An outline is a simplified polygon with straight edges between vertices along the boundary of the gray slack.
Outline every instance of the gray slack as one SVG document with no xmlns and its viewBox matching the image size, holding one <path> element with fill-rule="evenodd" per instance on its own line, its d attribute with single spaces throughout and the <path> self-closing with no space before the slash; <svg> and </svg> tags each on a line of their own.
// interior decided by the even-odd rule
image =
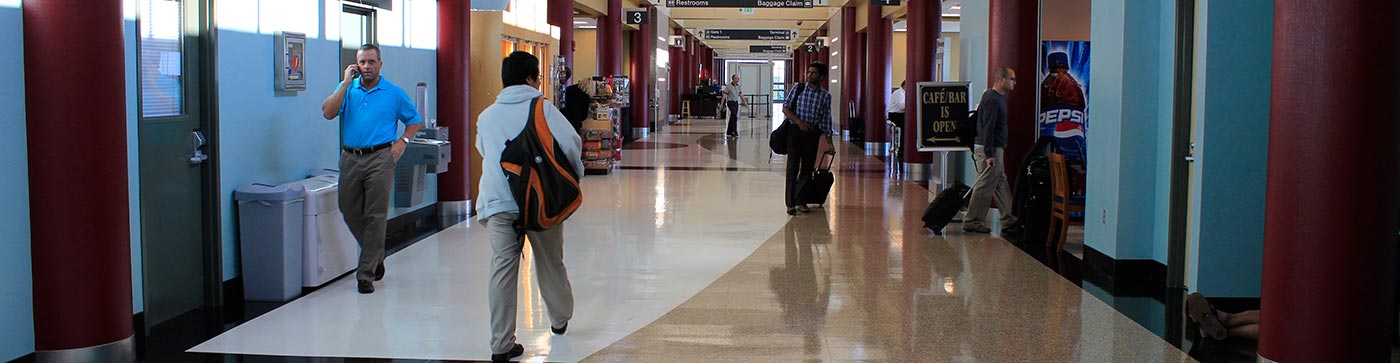
<svg viewBox="0 0 1400 363">
<path fill-rule="evenodd" d="M 360 252 L 356 274 L 356 279 L 373 281 L 376 268 L 385 258 L 385 239 L 390 196 L 393 180 L 394 160 L 391 146 L 376 151 L 361 155 L 342 151 L 340 161 L 340 171 L 338 193 L 339 208 L 348 227 L 360 246 Z"/>
<path fill-rule="evenodd" d="M 986 226 L 986 218 L 991 201 L 995 200 L 1001 214 L 1000 222 L 1002 229 L 1014 225 L 1017 219 L 1012 213 L 1012 201 L 1008 183 L 1004 170 L 1003 148 L 988 148 L 975 145 L 973 155 L 975 166 L 979 172 L 970 199 L 968 209 L 963 225 L 964 229 Z M 988 156 L 996 159 L 996 165 L 987 165 Z"/>
<path fill-rule="evenodd" d="M 487 227 L 493 254 L 488 294 L 490 315 L 490 347 L 493 354 L 507 353 L 516 342 L 516 328 L 519 266 L 525 241 L 513 225 L 518 217 L 517 213 L 498 213 L 482 222 Z M 533 253 L 532 258 L 540 292 L 552 327 L 561 327 L 572 318 L 574 303 L 571 286 L 563 259 L 563 227 L 559 226 L 545 231 L 525 231 Z"/>
</svg>

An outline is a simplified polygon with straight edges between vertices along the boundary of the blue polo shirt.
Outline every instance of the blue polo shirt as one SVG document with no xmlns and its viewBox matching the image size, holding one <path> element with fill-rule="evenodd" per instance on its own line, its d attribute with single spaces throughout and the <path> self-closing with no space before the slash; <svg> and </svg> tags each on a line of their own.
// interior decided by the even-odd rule
<svg viewBox="0 0 1400 363">
<path fill-rule="evenodd" d="M 348 90 L 340 109 L 341 123 L 341 137 L 343 146 L 351 148 L 363 148 L 392 142 L 400 137 L 397 122 L 403 122 L 406 126 L 422 122 L 414 104 L 404 91 L 381 76 L 377 85 L 371 89 L 367 89 L 362 86 L 360 77 L 355 79 Z"/>
</svg>

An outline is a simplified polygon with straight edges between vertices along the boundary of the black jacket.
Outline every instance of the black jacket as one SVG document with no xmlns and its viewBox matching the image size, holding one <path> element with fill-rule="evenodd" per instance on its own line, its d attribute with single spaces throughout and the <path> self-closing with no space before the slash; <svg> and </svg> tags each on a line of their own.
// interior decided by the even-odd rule
<svg viewBox="0 0 1400 363">
<path fill-rule="evenodd" d="M 564 101 L 564 107 L 561 111 L 576 130 L 581 129 L 582 123 L 587 119 L 590 112 L 591 98 L 579 85 L 575 84 L 565 88 Z"/>
</svg>

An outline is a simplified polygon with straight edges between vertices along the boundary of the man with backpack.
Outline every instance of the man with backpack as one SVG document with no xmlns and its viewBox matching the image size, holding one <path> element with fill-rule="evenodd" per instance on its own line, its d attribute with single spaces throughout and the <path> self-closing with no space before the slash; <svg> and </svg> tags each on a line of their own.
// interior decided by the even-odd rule
<svg viewBox="0 0 1400 363">
<path fill-rule="evenodd" d="M 486 226 L 493 252 L 489 293 L 492 362 L 504 362 L 523 354 L 523 346 L 515 342 L 519 267 L 525 236 L 529 237 L 542 297 L 555 334 L 563 334 L 572 316 L 574 300 L 563 259 L 563 235 L 562 224 L 541 230 L 521 222 L 538 211 L 526 210 L 530 214 L 522 215 L 503 157 L 510 143 L 521 143 L 527 137 L 534 137 L 553 153 L 537 156 L 537 163 L 565 169 L 564 177 L 577 192 L 577 176 L 583 174 L 584 168 L 581 158 L 581 139 L 564 115 L 548 102 L 538 88 L 540 84 L 539 60 L 529 53 L 517 51 L 504 58 L 502 68 L 503 89 L 494 104 L 485 109 L 478 118 L 476 147 L 483 158 L 483 172 L 475 207 L 479 222 Z M 536 177 L 553 179 L 558 176 L 539 173 Z M 534 128 L 525 130 L 528 124 Z"/>
<path fill-rule="evenodd" d="M 992 88 L 985 91 L 977 108 L 977 134 L 974 147 L 973 156 L 978 173 L 962 228 L 964 232 L 981 233 L 991 233 L 985 221 L 991 201 L 995 200 L 1001 212 L 1001 226 L 1008 227 L 1014 225 L 1017 220 L 1012 211 L 1012 202 L 1003 162 L 1003 154 L 1007 141 L 1007 107 L 1005 95 L 1014 89 L 1016 82 L 1015 71 L 1008 67 L 1000 67 L 994 74 L 994 83 Z"/>
</svg>

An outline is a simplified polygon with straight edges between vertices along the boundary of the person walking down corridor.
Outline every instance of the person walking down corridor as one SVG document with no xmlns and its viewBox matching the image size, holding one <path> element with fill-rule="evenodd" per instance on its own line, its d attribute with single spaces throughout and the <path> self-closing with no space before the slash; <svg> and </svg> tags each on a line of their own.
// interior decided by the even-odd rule
<svg viewBox="0 0 1400 363">
<path fill-rule="evenodd" d="M 502 80 L 505 87 L 492 105 L 485 109 L 478 118 L 478 132 L 475 145 L 487 167 L 481 178 L 479 194 L 475 207 L 479 222 L 486 226 L 493 254 L 487 297 L 489 301 L 492 362 L 504 362 L 523 354 L 523 346 L 516 343 L 516 328 L 519 268 L 525 237 L 529 239 L 540 291 L 554 334 L 564 334 L 574 311 L 574 300 L 563 258 L 564 231 L 562 225 L 539 231 L 526 229 L 516 221 L 523 217 L 505 173 L 499 165 L 508 140 L 518 139 L 535 109 L 544 113 L 544 125 L 535 124 L 535 129 L 546 128 L 567 160 L 559 161 L 559 165 L 569 165 L 579 175 L 585 174 L 582 159 L 582 141 L 565 116 L 545 100 L 540 90 L 539 59 L 529 53 L 517 51 L 504 58 L 502 68 Z M 547 104 L 532 110 L 536 100 Z"/>
<path fill-rule="evenodd" d="M 340 169 L 338 202 L 345 221 L 361 248 L 356 273 L 358 291 L 363 294 L 375 292 L 373 281 L 380 281 L 386 273 L 384 248 L 389 204 L 395 165 L 406 149 L 408 142 L 421 126 L 422 120 L 413 102 L 403 90 L 382 76 L 383 64 L 379 47 L 367 43 L 356 52 L 356 63 L 345 68 L 343 80 L 336 89 L 322 104 L 323 118 L 330 120 L 340 116 L 342 148 L 339 164 Z M 403 123 L 406 127 L 402 134 L 398 133 L 398 123 Z"/>
<path fill-rule="evenodd" d="M 974 142 L 973 158 L 978 172 L 969 203 L 967 214 L 962 227 L 964 232 L 990 233 L 991 229 L 986 224 L 987 213 L 991 203 L 994 199 L 1001 213 L 1000 223 L 1003 228 L 1014 225 L 1017 219 L 1012 212 L 1012 202 L 1007 179 L 1004 170 L 1003 155 L 1008 136 L 1006 94 L 1014 90 L 1016 82 L 1015 71 L 1008 67 L 1002 67 L 996 70 L 994 77 L 995 83 L 992 88 L 984 92 L 977 108 L 977 136 Z"/>
<path fill-rule="evenodd" d="M 788 215 L 794 215 L 799 212 L 806 213 L 811 210 L 801 201 L 801 189 L 812 176 L 814 170 L 819 147 L 825 145 L 827 150 L 832 150 L 830 137 L 835 131 L 831 121 L 831 95 L 823 88 L 828 70 L 823 62 L 812 62 L 805 70 L 805 82 L 798 84 L 784 106 L 783 113 L 792 124 L 784 127 L 797 126 L 796 130 L 789 129 L 787 144 L 785 196 Z"/>
<path fill-rule="evenodd" d="M 726 135 L 730 137 L 737 137 L 737 120 L 741 102 L 744 107 L 748 106 L 747 100 L 743 99 L 743 94 L 740 88 L 740 78 L 738 74 L 734 74 L 731 78 L 731 82 L 724 87 L 724 96 L 729 114 Z"/>
</svg>

